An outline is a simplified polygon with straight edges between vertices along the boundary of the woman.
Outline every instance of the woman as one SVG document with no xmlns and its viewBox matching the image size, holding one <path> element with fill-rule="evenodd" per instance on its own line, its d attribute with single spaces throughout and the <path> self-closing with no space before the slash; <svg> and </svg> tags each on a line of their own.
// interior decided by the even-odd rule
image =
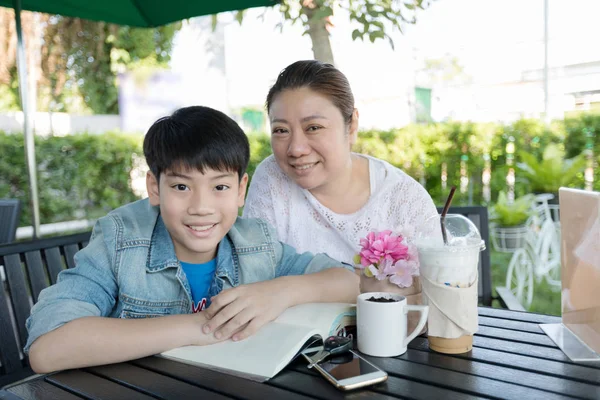
<svg viewBox="0 0 600 400">
<path fill-rule="evenodd" d="M 417 227 L 428 217 L 438 213 L 428 192 L 415 180 L 389 163 L 369 156 L 350 152 L 356 140 L 359 116 L 347 78 L 332 65 L 311 60 L 295 62 L 283 70 L 268 94 L 266 104 L 271 125 L 271 142 L 273 154 L 261 162 L 253 176 L 244 211 L 244 217 L 257 217 L 265 219 L 275 226 L 281 239 L 301 251 L 322 252 L 349 264 L 359 249 L 359 242 L 369 231 L 390 229 L 402 233 L 409 238 L 413 236 Z"/>
</svg>

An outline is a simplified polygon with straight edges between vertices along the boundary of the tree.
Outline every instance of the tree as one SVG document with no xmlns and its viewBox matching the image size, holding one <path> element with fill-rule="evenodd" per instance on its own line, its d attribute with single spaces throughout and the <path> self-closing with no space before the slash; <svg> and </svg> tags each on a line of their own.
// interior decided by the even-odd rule
<svg viewBox="0 0 600 400">
<path fill-rule="evenodd" d="M 311 39 L 313 52 L 315 59 L 333 64 L 334 62 L 329 36 L 331 25 L 330 18 L 336 10 L 345 10 L 348 14 L 351 21 L 357 22 L 360 26 L 352 32 L 352 39 L 367 39 L 373 42 L 378 39 L 387 39 L 393 48 L 394 44 L 387 32 L 386 24 L 402 31 L 404 24 L 414 24 L 416 20 L 416 13 L 418 9 L 424 10 L 428 4 L 428 0 L 405 0 L 401 1 L 395 0 L 282 0 L 279 8 L 284 19 L 293 23 L 300 21 L 304 26 L 305 32 Z M 241 22 L 244 12 L 237 12 L 237 19 Z"/>
<path fill-rule="evenodd" d="M 180 28 L 181 22 L 151 29 L 145 28 L 135 28 L 60 16 L 54 16 L 49 19 L 44 37 L 45 51 L 44 75 L 48 77 L 47 87 L 50 87 L 53 104 L 61 108 L 68 108 L 65 104 L 65 89 L 67 94 L 81 93 L 83 101 L 94 113 L 105 114 L 118 113 L 118 92 L 116 84 L 116 73 L 143 68 L 165 68 L 170 58 L 173 37 Z"/>
<path fill-rule="evenodd" d="M 27 59 L 31 69 L 39 68 L 38 94 L 37 98 L 39 109 L 51 111 L 76 112 L 87 110 L 100 114 L 118 113 L 118 103 L 117 76 L 118 72 L 164 68 L 168 65 L 174 36 L 181 26 L 180 22 L 156 28 L 135 28 L 54 15 L 24 12 L 22 16 Z M 11 10 L 0 8 L 0 108 L 10 108 L 8 104 L 12 101 L 10 95 L 15 92 L 16 82 L 15 54 L 16 36 L 14 29 L 14 15 Z M 36 48 L 32 47 L 37 40 L 42 44 Z M 30 60 L 36 60 L 32 66 Z"/>
<path fill-rule="evenodd" d="M 18 78 L 16 64 L 16 52 L 17 46 L 15 18 L 13 9 L 3 8 L 0 7 L 0 106 L 2 109 L 15 110 L 20 110 Z M 40 18 L 40 14 L 29 12 L 23 12 L 21 16 L 22 28 L 22 33 L 25 40 L 25 49 L 27 67 L 31 77 L 29 90 L 35 95 L 35 79 L 41 75 L 39 59 L 39 50 L 41 45 Z"/>
</svg>

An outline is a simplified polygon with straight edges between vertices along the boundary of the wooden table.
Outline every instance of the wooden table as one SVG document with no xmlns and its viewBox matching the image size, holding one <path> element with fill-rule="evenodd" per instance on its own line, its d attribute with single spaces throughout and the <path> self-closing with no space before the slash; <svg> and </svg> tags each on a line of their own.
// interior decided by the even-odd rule
<svg viewBox="0 0 600 400">
<path fill-rule="evenodd" d="M 451 356 L 429 351 L 427 339 L 418 337 L 410 344 L 408 352 L 397 358 L 368 358 L 390 374 L 387 382 L 365 389 L 345 393 L 337 390 L 303 363 L 295 362 L 271 380 L 263 384 L 156 357 L 150 357 L 126 363 L 61 372 L 35 378 L 8 388 L 0 394 L 0 399 L 71 399 L 84 398 L 107 399 L 214 399 L 234 398 L 263 400 L 278 399 L 360 399 L 366 398 L 381 399 L 403 398 L 426 399 L 468 399 L 472 398 L 547 399 L 570 397 L 600 399 L 600 364 L 572 363 L 539 328 L 538 323 L 555 323 L 561 321 L 559 317 L 488 308 L 479 308 L 479 330 L 474 339 L 474 349 L 469 353 Z"/>
</svg>

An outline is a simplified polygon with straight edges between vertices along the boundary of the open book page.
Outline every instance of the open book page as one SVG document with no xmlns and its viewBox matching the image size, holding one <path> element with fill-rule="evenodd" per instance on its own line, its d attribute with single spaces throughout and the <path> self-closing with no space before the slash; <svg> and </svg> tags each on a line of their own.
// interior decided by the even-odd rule
<svg viewBox="0 0 600 400">
<path fill-rule="evenodd" d="M 227 341 L 207 346 L 185 346 L 161 353 L 161 356 L 183 362 L 204 366 L 257 380 L 265 380 L 274 376 L 287 365 L 302 348 L 308 340 L 315 335 L 326 337 L 340 325 L 346 314 L 354 315 L 354 305 L 331 303 L 313 303 L 292 307 L 287 310 L 277 319 L 261 328 L 259 332 L 240 342 Z"/>
<path fill-rule="evenodd" d="M 309 303 L 291 307 L 279 316 L 274 322 L 284 323 L 292 325 L 304 326 L 318 329 L 318 333 L 323 337 L 334 335 L 343 327 L 354 323 L 356 313 L 355 304 L 337 303 Z"/>
</svg>

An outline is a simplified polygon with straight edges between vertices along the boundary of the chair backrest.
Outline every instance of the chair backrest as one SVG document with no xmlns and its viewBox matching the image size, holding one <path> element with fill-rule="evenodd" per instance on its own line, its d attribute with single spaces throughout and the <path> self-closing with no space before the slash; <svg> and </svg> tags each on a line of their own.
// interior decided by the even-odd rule
<svg viewBox="0 0 600 400">
<path fill-rule="evenodd" d="M 74 268 L 74 254 L 88 244 L 91 232 L 85 232 L 66 236 L 15 243 L 0 246 L 0 387 L 24 377 L 32 373 L 29 367 L 27 358 L 21 353 L 27 339 L 27 333 L 25 322 L 30 313 L 30 309 L 37 300 L 40 292 L 50 285 L 55 283 L 59 272 L 66 268 Z"/>
<path fill-rule="evenodd" d="M 15 199 L 0 199 L 0 244 L 10 243 L 14 241 L 20 217 L 20 201 Z"/>
<path fill-rule="evenodd" d="M 479 302 L 483 305 L 487 306 L 491 306 L 492 302 L 491 262 L 490 257 L 489 228 L 488 209 L 484 206 L 457 206 L 455 207 L 450 207 L 448 213 L 451 214 L 460 214 L 472 221 L 479 230 L 482 239 L 484 240 L 486 247 L 484 251 L 480 252 L 478 289 Z M 443 207 L 438 207 L 438 213 L 442 211 Z"/>
</svg>

